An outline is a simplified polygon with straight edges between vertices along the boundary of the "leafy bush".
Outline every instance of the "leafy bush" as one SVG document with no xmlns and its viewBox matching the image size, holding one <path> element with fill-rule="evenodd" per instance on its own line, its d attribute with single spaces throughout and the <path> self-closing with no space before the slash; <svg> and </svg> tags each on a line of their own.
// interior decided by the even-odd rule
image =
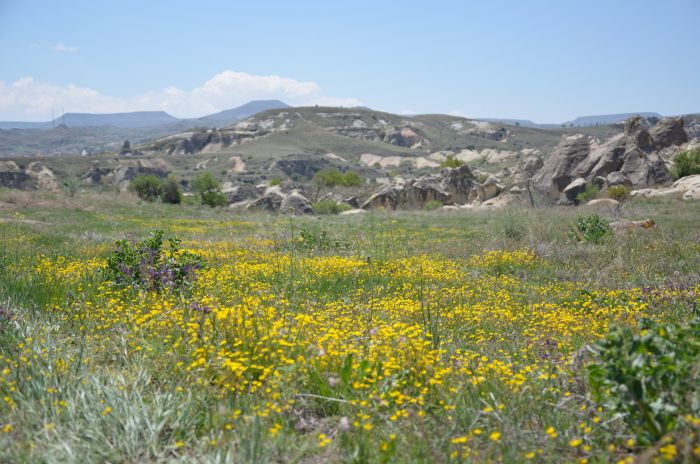
<svg viewBox="0 0 700 464">
<path fill-rule="evenodd" d="M 202 268 L 205 262 L 198 256 L 180 249 L 180 239 L 175 237 L 168 238 L 168 248 L 164 249 L 163 231 L 155 230 L 150 237 L 139 242 L 120 240 L 115 243 L 116 248 L 108 258 L 105 267 L 100 270 L 102 278 L 121 288 L 133 288 L 142 290 L 159 292 L 165 289 L 169 289 L 178 292 L 188 288 L 195 278 L 195 271 Z"/>
<path fill-rule="evenodd" d="M 572 227 L 570 234 L 571 238 L 581 241 L 585 241 L 597 244 L 600 244 L 611 231 L 611 228 L 608 222 L 600 217 L 597 213 L 594 213 L 586 217 L 579 216 L 574 227 Z"/>
<path fill-rule="evenodd" d="M 138 196 L 140 198 L 147 201 L 154 201 L 160 197 L 163 191 L 163 183 L 161 179 L 154 175 L 138 175 L 131 180 L 128 187 L 129 190 L 135 192 Z"/>
<path fill-rule="evenodd" d="M 436 200 L 432 200 L 428 202 L 423 206 L 423 209 L 428 210 L 428 211 L 437 209 L 443 206 L 444 205 L 440 202 Z"/>
<path fill-rule="evenodd" d="M 463 165 L 463 161 L 460 160 L 454 157 L 454 155 L 448 155 L 445 160 L 440 163 L 440 168 L 457 168 Z"/>
<path fill-rule="evenodd" d="M 315 214 L 320 214 L 324 215 L 329 214 L 338 214 L 344 211 L 351 209 L 351 207 L 344 203 L 338 203 L 331 199 L 326 199 L 315 202 L 313 205 L 313 210 Z"/>
<path fill-rule="evenodd" d="M 326 168 L 318 171 L 314 176 L 314 182 L 317 186 L 326 187 L 333 187 L 337 186 L 352 187 L 361 185 L 362 180 L 358 174 L 352 171 L 342 173 L 332 168 Z"/>
<path fill-rule="evenodd" d="M 182 200 L 182 192 L 178 183 L 174 176 L 169 176 L 165 183 L 163 184 L 162 199 L 163 203 L 179 204 Z"/>
<path fill-rule="evenodd" d="M 608 187 L 607 192 L 609 198 L 620 201 L 627 197 L 629 193 L 629 189 L 623 185 L 617 185 Z"/>
<path fill-rule="evenodd" d="M 228 199 L 221 191 L 221 187 L 218 181 L 214 178 L 212 174 L 208 172 L 202 172 L 196 176 L 191 182 L 191 185 L 195 192 L 199 194 L 202 203 L 211 207 L 224 206 L 228 203 Z"/>
<path fill-rule="evenodd" d="M 74 197 L 78 190 L 79 185 L 78 181 L 74 176 L 73 178 L 72 176 L 67 178 L 63 181 L 63 185 L 70 197 Z"/>
<path fill-rule="evenodd" d="M 478 173 L 474 174 L 474 179 L 475 179 L 477 183 L 481 184 L 485 182 L 488 179 L 489 175 L 485 173 Z"/>
<path fill-rule="evenodd" d="M 588 382 L 596 399 L 604 403 L 614 412 L 621 413 L 630 428 L 636 433 L 638 442 L 647 445 L 654 444 L 667 434 L 684 426 L 684 416 L 700 417 L 700 319 L 695 319 L 686 327 L 675 325 L 663 325 L 644 318 L 635 333 L 628 327 L 614 327 L 605 338 L 597 344 L 598 361 L 588 366 Z"/>
<path fill-rule="evenodd" d="M 675 162 L 672 171 L 673 179 L 680 179 L 680 178 L 692 175 L 700 174 L 700 149 L 693 150 L 684 150 L 677 154 L 673 161 Z"/>
<path fill-rule="evenodd" d="M 278 178 L 272 178 L 270 181 L 270 186 L 277 186 L 281 184 L 281 180 Z"/>
<path fill-rule="evenodd" d="M 577 202 L 581 203 L 585 203 L 591 200 L 596 198 L 599 192 L 599 188 L 592 184 L 588 184 L 583 192 L 579 193 L 576 198 Z"/>
</svg>

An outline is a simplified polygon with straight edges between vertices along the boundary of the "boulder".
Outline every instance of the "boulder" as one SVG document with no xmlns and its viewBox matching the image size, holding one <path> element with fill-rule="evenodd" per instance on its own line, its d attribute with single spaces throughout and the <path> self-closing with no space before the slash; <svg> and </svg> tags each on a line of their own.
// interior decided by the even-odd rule
<svg viewBox="0 0 700 464">
<path fill-rule="evenodd" d="M 0 171 L 0 187 L 16 189 L 23 189 L 34 188 L 36 184 L 35 180 L 30 176 L 24 172 L 20 171 Z"/>
<path fill-rule="evenodd" d="M 246 201 L 258 199 L 259 195 L 258 190 L 253 186 L 249 184 L 242 184 L 233 187 L 230 189 L 224 189 L 223 192 L 228 198 L 229 204 L 238 203 Z"/>
<path fill-rule="evenodd" d="M 649 130 L 650 134 L 654 141 L 657 150 L 661 150 L 668 147 L 676 145 L 680 145 L 688 142 L 688 136 L 684 129 L 684 121 L 682 117 L 668 117 L 662 119 Z"/>
<path fill-rule="evenodd" d="M 398 185 L 391 183 L 393 184 L 382 186 L 378 191 L 371 195 L 367 201 L 362 205 L 362 209 L 381 208 L 396 209 L 399 205 L 404 193 L 404 189 L 402 185 Z"/>
<path fill-rule="evenodd" d="M 360 208 L 360 201 L 358 197 L 354 196 L 350 196 L 342 200 L 342 202 L 347 204 L 352 207 L 356 209 Z"/>
<path fill-rule="evenodd" d="M 441 184 L 439 180 L 430 178 L 420 178 L 411 183 L 409 188 L 405 189 L 404 202 L 414 206 L 421 206 L 433 201 L 439 202 L 443 204 L 452 202 L 451 195 Z"/>
<path fill-rule="evenodd" d="M 33 179 L 34 179 L 38 188 L 50 190 L 58 190 L 59 188 L 54 172 L 42 163 L 38 162 L 30 162 L 26 169 L 25 173 Z"/>
<path fill-rule="evenodd" d="M 646 120 L 640 116 L 633 116 L 625 121 L 624 128 L 624 133 L 627 143 L 627 148 L 637 148 L 648 153 L 656 148 L 648 129 L 648 124 Z"/>
<path fill-rule="evenodd" d="M 585 179 L 579 177 L 571 182 L 563 191 L 564 197 L 561 203 L 568 204 L 578 204 L 579 202 L 577 198 L 579 194 L 584 192 L 588 184 Z"/>
<path fill-rule="evenodd" d="M 99 165 L 99 161 L 93 161 L 90 169 L 81 176 L 81 182 L 84 184 L 93 185 L 97 185 L 101 184 L 103 178 L 112 171 L 109 169 L 101 168 Z"/>
<path fill-rule="evenodd" d="M 275 211 L 276 209 L 274 203 L 270 197 L 262 197 L 248 203 L 245 207 L 247 210 L 260 211 Z"/>
<path fill-rule="evenodd" d="M 685 200 L 700 200 L 700 175 L 693 175 L 684 177 L 676 181 L 671 187 L 658 189 L 641 189 L 632 191 L 630 196 L 637 197 L 674 197 L 681 198 Z"/>
<path fill-rule="evenodd" d="M 338 214 L 345 216 L 352 216 L 356 215 L 365 214 L 367 213 L 367 211 L 363 209 L 352 209 L 340 213 Z"/>
<path fill-rule="evenodd" d="M 462 204 L 472 200 L 470 198 L 470 193 L 474 186 L 474 177 L 470 169 L 466 163 L 456 168 L 446 168 L 440 171 L 440 184 L 451 196 L 451 200 L 455 203 Z"/>
<path fill-rule="evenodd" d="M 263 193 L 263 197 L 270 199 L 274 209 L 279 209 L 283 200 L 285 199 L 287 195 L 282 188 L 278 185 L 279 186 L 275 186 L 267 187 Z"/>
<path fill-rule="evenodd" d="M 528 184 L 532 180 L 534 176 L 543 166 L 543 161 L 541 157 L 534 155 L 530 155 L 519 162 L 512 179 L 512 184 L 518 186 L 523 186 Z"/>
<path fill-rule="evenodd" d="M 17 172 L 21 171 L 21 169 L 15 162 L 11 160 L 7 160 L 3 161 L 0 160 L 0 172 Z"/>
<path fill-rule="evenodd" d="M 606 176 L 606 182 L 608 187 L 622 185 L 628 188 L 632 188 L 632 182 L 626 176 L 619 172 L 612 172 Z"/>
<path fill-rule="evenodd" d="M 587 158 L 590 153 L 590 143 L 588 139 L 582 135 L 565 137 L 552 154 L 544 163 L 533 179 L 533 183 L 537 189 L 548 194 L 554 198 L 558 197 L 563 190 L 570 184 L 573 179 L 572 174 L 575 168 L 583 161 Z"/>
<path fill-rule="evenodd" d="M 478 200 L 483 202 L 491 199 L 497 196 L 504 190 L 504 186 L 500 183 L 500 179 L 493 176 L 491 176 L 482 183 L 476 185 L 476 189 L 478 196 Z"/>
<path fill-rule="evenodd" d="M 280 213 L 305 214 L 313 214 L 313 209 L 311 203 L 302 193 L 297 190 L 295 190 L 285 197 L 281 203 L 280 208 Z"/>
<path fill-rule="evenodd" d="M 589 201 L 585 206 L 591 207 L 598 211 L 614 211 L 618 209 L 621 204 L 616 200 L 608 198 L 602 198 L 600 199 L 594 199 Z"/>
</svg>

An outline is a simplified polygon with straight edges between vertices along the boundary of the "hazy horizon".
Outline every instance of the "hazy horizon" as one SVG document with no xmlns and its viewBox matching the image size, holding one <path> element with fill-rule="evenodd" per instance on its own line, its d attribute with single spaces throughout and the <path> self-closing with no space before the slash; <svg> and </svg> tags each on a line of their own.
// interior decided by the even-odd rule
<svg viewBox="0 0 700 464">
<path fill-rule="evenodd" d="M 82 0 L 65 4 L 1 0 L 0 5 L 0 50 L 5 58 L 0 75 L 0 120 L 47 121 L 63 112 L 106 113 L 161 110 L 180 118 L 198 117 L 239 106 L 251 100 L 279 99 L 291 105 L 363 106 L 400 114 L 441 113 L 477 118 L 527 119 L 540 123 L 558 123 L 587 115 L 650 112 L 672 115 L 700 112 L 700 96 L 695 79 L 700 69 L 693 32 L 700 15 L 700 2 L 693 0 L 604 2 L 599 0 L 573 4 L 550 1 L 500 1 L 498 6 L 479 2 L 356 2 L 350 7 L 322 2 L 270 2 L 260 5 L 215 2 L 182 4 L 121 2 L 96 4 Z"/>
</svg>

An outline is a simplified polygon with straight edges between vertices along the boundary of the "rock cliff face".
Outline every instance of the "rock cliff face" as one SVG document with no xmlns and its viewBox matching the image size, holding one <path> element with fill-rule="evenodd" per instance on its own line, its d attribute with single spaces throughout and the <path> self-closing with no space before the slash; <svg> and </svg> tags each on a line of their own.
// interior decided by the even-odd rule
<svg viewBox="0 0 700 464">
<path fill-rule="evenodd" d="M 633 187 L 644 187 L 669 183 L 671 178 L 659 152 L 661 149 L 687 141 L 687 136 L 683 130 L 683 120 L 679 118 L 666 118 L 662 120 L 650 130 L 641 117 L 633 117 L 626 121 L 623 133 L 601 144 L 593 143 L 589 138 L 582 136 L 572 136 L 564 138 L 555 151 L 544 163 L 533 179 L 535 187 L 555 199 L 562 198 L 562 192 L 573 192 L 572 181 L 577 180 L 576 188 L 585 188 L 585 184 L 592 183 L 598 179 L 607 180 Z"/>
</svg>

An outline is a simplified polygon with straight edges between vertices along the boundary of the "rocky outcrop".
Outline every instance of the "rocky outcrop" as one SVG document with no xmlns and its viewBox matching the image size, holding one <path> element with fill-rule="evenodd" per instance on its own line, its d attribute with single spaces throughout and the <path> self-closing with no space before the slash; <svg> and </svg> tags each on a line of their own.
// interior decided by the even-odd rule
<svg viewBox="0 0 700 464">
<path fill-rule="evenodd" d="M 585 179 L 581 178 L 575 178 L 563 191 L 563 197 L 560 201 L 561 204 L 579 204 L 578 196 L 586 190 L 588 184 Z"/>
<path fill-rule="evenodd" d="M 243 202 L 247 201 L 251 201 L 256 199 L 260 196 L 257 188 L 249 184 L 243 184 L 235 186 L 228 189 L 223 189 L 223 193 L 227 196 L 230 204 Z"/>
<path fill-rule="evenodd" d="M 533 180 L 536 188 L 554 199 L 558 198 L 564 202 L 570 202 L 573 192 L 570 188 L 564 196 L 564 191 L 576 179 L 581 178 L 586 182 L 599 184 L 606 180 L 608 185 L 625 185 L 629 187 L 643 187 L 668 183 L 671 179 L 664 162 L 658 151 L 659 147 L 682 139 L 677 131 L 682 130 L 682 119 L 673 117 L 673 121 L 662 121 L 657 132 L 659 138 L 658 142 L 653 138 L 644 119 L 638 116 L 626 120 L 624 127 L 624 132 L 601 144 L 596 143 L 583 135 L 565 137 L 554 152 L 535 176 Z"/>
<path fill-rule="evenodd" d="M 272 174 L 282 175 L 292 177 L 302 177 L 307 179 L 311 179 L 317 171 L 331 165 L 327 159 L 319 158 L 314 159 L 304 158 L 291 158 L 289 159 L 283 159 L 273 162 L 268 169 L 269 173 Z"/>
<path fill-rule="evenodd" d="M 579 164 L 583 162 L 590 154 L 590 143 L 588 139 L 582 136 L 570 136 L 563 139 L 550 157 L 544 162 L 542 167 L 537 173 L 533 179 L 533 183 L 537 189 L 548 194 L 553 198 L 557 198 L 567 185 L 569 185 L 573 179 L 573 172 Z"/>
<path fill-rule="evenodd" d="M 513 175 L 511 182 L 513 185 L 520 186 L 526 186 L 531 182 L 534 176 L 543 166 L 543 161 L 541 157 L 534 155 L 529 155 L 518 164 Z"/>
<path fill-rule="evenodd" d="M 505 187 L 500 183 L 500 179 L 493 176 L 489 176 L 484 182 L 476 185 L 476 189 L 478 197 L 478 200 L 483 202 L 491 199 L 499 195 L 503 191 Z"/>
<path fill-rule="evenodd" d="M 632 197 L 646 197 L 650 198 L 657 197 L 672 197 L 681 198 L 685 200 L 700 200 L 700 175 L 693 175 L 684 177 L 678 180 L 671 186 L 667 188 L 655 189 L 641 189 L 630 192 Z"/>
<path fill-rule="evenodd" d="M 300 191 L 294 190 L 283 199 L 279 209 L 281 213 L 304 214 L 313 214 L 313 209 L 311 203 Z"/>
<path fill-rule="evenodd" d="M 16 189 L 25 189 L 34 188 L 36 184 L 33 178 L 24 172 L 20 171 L 4 171 L 0 171 L 0 187 Z"/>
<path fill-rule="evenodd" d="M 266 211 L 278 211 L 282 213 L 303 214 L 313 214 L 313 209 L 311 203 L 308 199 L 301 191 L 297 190 L 287 193 L 279 186 L 272 186 L 266 188 L 262 194 L 252 198 L 245 199 L 233 198 L 240 201 L 231 202 L 233 203 L 229 206 L 238 208 L 243 207 L 249 210 Z M 248 195 L 258 191 L 254 188 L 251 190 L 246 187 L 244 191 Z"/>
<path fill-rule="evenodd" d="M 649 130 L 650 134 L 654 141 L 657 150 L 661 150 L 668 147 L 682 144 L 688 142 L 688 136 L 684 129 L 684 121 L 682 117 L 669 117 L 662 119 Z"/>
<path fill-rule="evenodd" d="M 470 169 L 465 164 L 457 168 L 447 168 L 435 174 L 428 174 L 417 178 L 406 180 L 397 177 L 391 184 L 383 186 L 376 192 L 362 205 L 363 209 L 382 207 L 396 209 L 400 207 L 419 208 L 432 201 L 437 201 L 444 204 L 461 203 L 468 201 L 471 192 L 474 186 L 474 181 Z"/>
<path fill-rule="evenodd" d="M 45 165 L 39 162 L 30 162 L 26 169 L 25 173 L 33 179 L 34 179 L 38 188 L 49 190 L 58 190 L 59 188 L 55 173 Z"/>
</svg>

